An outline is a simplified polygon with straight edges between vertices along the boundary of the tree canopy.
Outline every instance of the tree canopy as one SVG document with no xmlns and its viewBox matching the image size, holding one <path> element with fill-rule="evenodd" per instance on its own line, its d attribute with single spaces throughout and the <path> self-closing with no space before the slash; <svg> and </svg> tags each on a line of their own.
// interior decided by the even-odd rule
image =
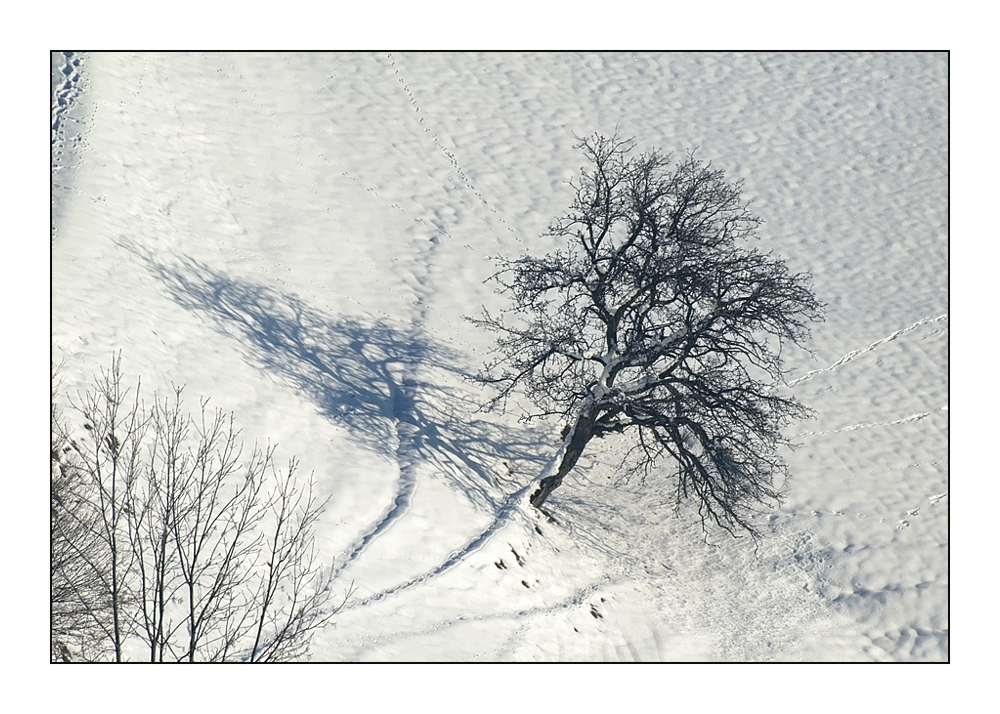
<svg viewBox="0 0 1000 714">
<path fill-rule="evenodd" d="M 590 164 L 581 173 L 569 212 L 550 226 L 548 234 L 565 240 L 565 246 L 548 255 L 501 259 L 494 279 L 513 302 L 512 310 L 498 316 L 486 312 L 474 322 L 497 334 L 494 358 L 486 364 L 479 380 L 499 390 L 488 406 L 503 408 L 512 392 L 519 389 L 538 406 L 526 419 L 555 415 L 567 422 L 557 471 L 542 478 L 530 502 L 539 508 L 570 471 L 591 439 L 616 432 L 632 438 L 633 469 L 645 478 L 664 460 L 673 465 L 676 500 L 696 498 L 703 523 L 710 520 L 733 534 L 736 527 L 755 532 L 749 518 L 755 507 L 781 497 L 774 480 L 786 468 L 778 453 L 784 425 L 809 413 L 798 401 L 776 389 L 783 382 L 782 345 L 805 345 L 811 321 L 821 319 L 823 306 L 813 295 L 808 274 L 792 274 L 782 259 L 750 246 L 761 223 L 741 196 L 742 184 L 726 182 L 724 173 L 690 154 L 676 164 L 658 149 L 632 156 L 634 141 L 595 135 L 578 144 Z"/>
</svg>

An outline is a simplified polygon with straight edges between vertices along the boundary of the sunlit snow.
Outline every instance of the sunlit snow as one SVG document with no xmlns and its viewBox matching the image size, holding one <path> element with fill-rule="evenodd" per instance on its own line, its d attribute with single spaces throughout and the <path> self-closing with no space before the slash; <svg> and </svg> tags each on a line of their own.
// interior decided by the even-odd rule
<svg viewBox="0 0 1000 714">
<path fill-rule="evenodd" d="M 947 55 L 940 53 L 624 53 L 607 54 L 397 53 L 106 53 L 57 55 L 53 139 L 52 339 L 66 394 L 75 394 L 121 349 L 125 374 L 163 392 L 174 382 L 234 413 L 248 440 L 278 441 L 280 458 L 297 456 L 331 502 L 317 530 L 321 548 L 337 565 L 339 586 L 358 588 L 335 623 L 313 640 L 312 659 L 323 661 L 784 660 L 940 661 L 948 659 Z M 787 259 L 793 271 L 809 271 L 828 318 L 813 329 L 813 353 L 786 353 L 790 390 L 817 415 L 789 429 L 801 446 L 790 454 L 786 502 L 760 516 L 761 542 L 703 532 L 693 509 L 673 507 L 668 462 L 646 483 L 617 483 L 617 442 L 593 443 L 578 468 L 545 504 L 554 522 L 525 505 L 525 493 L 561 449 L 560 422 L 521 424 L 514 400 L 504 416 L 476 411 L 490 395 L 466 379 L 488 355 L 492 337 L 461 318 L 508 306 L 484 281 L 496 267 L 486 256 L 540 255 L 559 247 L 545 227 L 567 210 L 582 160 L 574 136 L 617 130 L 644 148 L 697 153 L 737 181 L 762 219 L 761 246 Z"/>
</svg>

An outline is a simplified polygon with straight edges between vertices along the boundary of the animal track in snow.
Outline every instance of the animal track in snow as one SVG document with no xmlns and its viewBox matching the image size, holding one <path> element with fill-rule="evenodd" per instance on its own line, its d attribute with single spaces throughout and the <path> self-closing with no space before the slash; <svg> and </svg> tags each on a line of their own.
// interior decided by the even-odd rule
<svg viewBox="0 0 1000 714">
<path fill-rule="evenodd" d="M 838 517 L 846 515 L 844 511 L 831 509 L 827 510 L 813 510 L 806 512 L 788 512 L 781 515 L 788 518 L 796 518 L 804 516 L 819 518 L 830 516 Z M 911 526 L 910 519 L 918 517 L 925 504 L 921 503 L 905 512 L 902 518 L 896 522 L 895 530 L 901 530 Z M 948 496 L 948 492 L 927 496 L 928 507 L 933 507 Z M 905 469 L 927 466 L 937 466 L 940 462 L 930 462 L 909 464 Z M 859 512 L 854 515 L 858 520 L 866 520 L 873 517 L 865 513 Z M 890 523 L 886 518 L 879 518 L 880 523 Z M 895 469 L 882 469 L 875 473 L 882 473 Z M 767 520 L 772 520 L 778 516 L 772 514 Z"/>
<path fill-rule="evenodd" d="M 854 350 L 844 355 L 838 360 L 828 367 L 809 371 L 804 375 L 789 382 L 788 386 L 790 387 L 807 380 L 818 374 L 831 371 L 851 361 L 859 356 L 872 351 L 881 345 L 894 340 L 900 336 L 923 325 L 941 321 L 948 319 L 948 313 L 933 317 L 926 317 L 879 340 L 862 349 Z"/>
<path fill-rule="evenodd" d="M 790 438 L 797 438 L 809 436 L 817 436 L 840 433 L 884 426 L 888 426 L 899 425 L 919 421 L 933 414 L 935 412 L 921 412 L 896 420 L 885 422 L 870 422 L 860 423 L 832 430 L 816 432 L 810 431 L 795 434 Z M 947 411 L 947 407 L 943 407 L 938 411 Z"/>
<path fill-rule="evenodd" d="M 445 154 L 457 174 L 463 182 L 489 211 L 495 215 L 500 222 L 505 225 L 508 231 L 514 233 L 513 229 L 475 186 L 469 178 L 454 152 L 444 146 L 436 133 L 432 130 L 427 122 L 416 98 L 397 67 L 391 53 L 387 53 L 387 57 L 399 83 L 406 94 L 424 133 L 428 134 L 440 151 Z M 487 224 L 487 230 L 492 232 L 492 227 Z"/>
<path fill-rule="evenodd" d="M 415 223 L 425 226 L 429 226 L 436 231 L 450 239 L 454 240 L 453 236 L 449 232 L 440 221 L 433 219 L 429 220 L 422 217 L 414 217 L 405 209 L 396 202 L 387 204 L 389 208 L 391 208 L 408 217 Z M 341 171 L 341 175 L 363 187 L 365 191 L 382 200 L 386 200 L 382 196 L 378 189 L 355 176 L 351 173 L 347 171 Z"/>
<path fill-rule="evenodd" d="M 899 530 L 910 527 L 910 519 L 919 516 L 921 506 L 918 506 L 906 512 L 901 520 L 897 524 L 896 529 Z M 926 500 L 928 501 L 931 507 L 936 505 L 949 494 L 945 492 L 936 495 L 928 496 Z"/>
</svg>

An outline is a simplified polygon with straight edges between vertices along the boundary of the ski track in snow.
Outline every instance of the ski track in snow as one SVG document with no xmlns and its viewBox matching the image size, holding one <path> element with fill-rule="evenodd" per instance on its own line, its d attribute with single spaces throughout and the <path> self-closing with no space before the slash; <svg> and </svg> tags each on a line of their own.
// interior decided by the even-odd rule
<svg viewBox="0 0 1000 714">
<path fill-rule="evenodd" d="M 398 594 L 446 573 L 457 565 L 463 562 L 472 554 L 479 551 L 492 542 L 496 535 L 518 515 L 525 519 L 529 516 L 520 509 L 528 507 L 527 496 L 535 488 L 540 477 L 536 477 L 531 482 L 505 497 L 502 503 L 493 516 L 489 524 L 463 546 L 453 551 L 435 567 L 398 585 L 383 590 L 345 608 L 360 607 Z M 547 473 L 554 464 L 557 455 L 541 473 Z M 531 517 L 538 518 L 539 514 L 531 513 Z"/>
<path fill-rule="evenodd" d="M 393 499 L 385 513 L 360 537 L 351 545 L 347 555 L 337 561 L 334 570 L 334 578 L 339 577 L 348 566 L 359 558 L 377 538 L 381 536 L 405 514 L 410 506 L 416 485 L 415 479 L 400 467 L 400 481 Z"/>
</svg>

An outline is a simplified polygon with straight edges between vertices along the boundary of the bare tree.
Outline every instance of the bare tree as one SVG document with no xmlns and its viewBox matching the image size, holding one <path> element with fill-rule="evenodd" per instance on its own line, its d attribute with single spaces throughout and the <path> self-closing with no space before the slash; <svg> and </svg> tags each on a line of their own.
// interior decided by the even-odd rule
<svg viewBox="0 0 1000 714">
<path fill-rule="evenodd" d="M 58 446 L 64 462 L 71 457 L 80 484 L 75 501 L 59 516 L 60 530 L 71 551 L 87 553 L 83 568 L 93 596 L 68 598 L 91 626 L 87 648 L 75 649 L 79 658 L 104 658 L 120 661 L 141 657 L 150 661 L 285 661 L 306 654 L 313 632 L 326 625 L 343 604 L 333 603 L 332 568 L 321 563 L 311 532 L 326 502 L 316 498 L 312 478 L 302 485 L 296 477 L 297 462 L 293 459 L 283 472 L 274 465 L 274 445 L 251 448 L 247 454 L 231 414 L 208 410 L 205 399 L 195 418 L 184 411 L 181 387 L 146 410 L 136 390 L 123 388 L 119 355 L 74 408 L 83 420 L 84 435 L 78 441 L 63 434 Z M 67 579 L 53 556 L 53 585 Z"/>
<path fill-rule="evenodd" d="M 88 481 L 74 453 L 66 426 L 55 403 L 56 370 L 53 370 L 53 397 L 51 405 L 50 538 L 50 586 L 51 590 L 50 629 L 51 657 L 53 661 L 71 661 L 76 658 L 89 659 L 99 658 L 100 651 L 93 646 L 101 641 L 111 625 L 111 610 L 104 586 L 108 565 L 104 557 L 105 551 L 97 539 L 97 512 L 91 508 L 88 496 Z"/>
<path fill-rule="evenodd" d="M 632 436 L 632 471 L 645 479 L 664 456 L 677 467 L 673 487 L 677 501 L 695 498 L 704 525 L 712 521 L 734 535 L 737 528 L 755 533 L 749 517 L 756 507 L 781 498 L 773 479 L 786 468 L 777 451 L 785 441 L 780 430 L 791 420 L 809 413 L 796 399 L 778 394 L 776 385 L 783 381 L 782 344 L 804 345 L 810 321 L 822 318 L 822 306 L 811 291 L 807 274 L 791 274 L 782 259 L 746 246 L 760 224 L 741 197 L 741 183 L 727 183 L 722 172 L 689 155 L 677 164 L 657 150 L 631 157 L 633 141 L 594 135 L 579 144 L 590 165 L 582 171 L 570 212 L 549 227 L 549 235 L 566 240 L 566 246 L 546 256 L 501 260 L 493 278 L 513 301 L 513 321 L 487 313 L 472 322 L 498 334 L 494 357 L 478 379 L 500 391 L 488 406 L 503 409 L 514 390 L 522 390 L 539 408 L 524 419 L 553 415 L 565 420 L 564 441 L 551 470 L 542 474 L 530 502 L 539 509 L 572 469 L 592 439 L 614 433 Z"/>
<path fill-rule="evenodd" d="M 133 489 L 139 477 L 139 452 L 146 426 L 137 397 L 130 405 L 118 374 L 119 361 L 116 357 L 110 372 L 103 372 L 95 391 L 88 393 L 78 411 L 83 414 L 86 437 L 74 438 L 65 424 L 57 422 L 53 403 L 53 458 L 59 456 L 60 479 L 53 473 L 52 491 L 54 500 L 58 495 L 59 507 L 53 509 L 53 552 L 52 557 L 53 613 L 59 582 L 64 596 L 76 590 L 65 606 L 76 611 L 76 629 L 71 638 L 79 645 L 74 655 L 79 658 L 123 660 L 123 643 L 132 635 L 134 622 L 128 615 L 134 599 L 127 582 L 136 558 L 131 551 L 126 526 L 126 512 L 134 498 Z M 58 558 L 57 549 L 72 556 L 72 568 L 66 557 Z M 73 658 L 73 651 L 64 648 L 63 658 Z"/>
</svg>

